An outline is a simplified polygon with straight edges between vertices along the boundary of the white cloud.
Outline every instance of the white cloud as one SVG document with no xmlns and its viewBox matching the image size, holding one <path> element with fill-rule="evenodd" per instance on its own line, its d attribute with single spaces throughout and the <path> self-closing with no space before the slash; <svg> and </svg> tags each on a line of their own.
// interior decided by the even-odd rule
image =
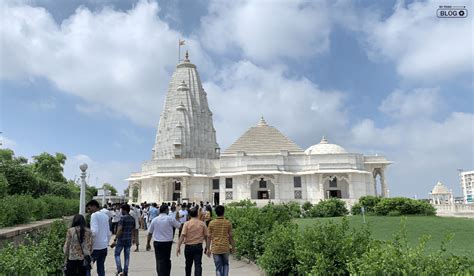
<svg viewBox="0 0 474 276">
<path fill-rule="evenodd" d="M 413 91 L 406 92 L 399 90 L 397 90 L 392 93 L 384 100 L 379 108 L 379 110 L 391 116 L 402 118 L 407 118 L 423 116 L 430 116 L 440 109 L 441 103 L 439 93 L 439 89 L 433 88 L 428 89 L 416 89 Z"/>
<path fill-rule="evenodd" d="M 54 110 L 56 107 L 56 102 L 57 102 L 55 97 L 48 97 L 50 98 L 43 99 L 36 101 L 30 103 L 30 106 L 34 109 L 40 111 L 45 111 Z"/>
<path fill-rule="evenodd" d="M 62 91 L 81 97 L 85 102 L 77 104 L 78 110 L 91 114 L 97 110 L 123 115 L 140 125 L 155 126 L 166 90 L 170 74 L 177 62 L 177 40 L 183 37 L 179 32 L 170 29 L 168 25 L 158 18 L 158 5 L 153 2 L 141 1 L 131 10 L 125 12 L 117 11 L 106 8 L 97 12 L 92 12 L 85 8 L 78 8 L 75 13 L 59 25 L 54 20 L 49 12 L 42 8 L 19 5 L 3 4 L 0 34 L 2 38 L 2 50 L 0 54 L 1 65 L 0 77 L 6 79 L 16 79 L 34 76 L 47 78 Z M 212 72 L 211 65 L 202 51 L 198 42 L 191 38 L 184 37 L 191 52 L 192 60 L 204 68 Z"/>
<path fill-rule="evenodd" d="M 209 13 L 202 21 L 202 37 L 204 45 L 209 49 L 221 54 L 238 49 L 242 51 L 245 57 L 255 61 L 269 62 L 281 58 L 290 58 L 299 59 L 316 55 L 329 50 L 330 21 L 328 17 L 329 12 L 324 1 L 311 2 L 305 1 L 212 1 L 209 9 Z"/>
<path fill-rule="evenodd" d="M 326 91 L 319 89 L 317 85 L 305 78 L 289 78 L 285 76 L 285 68 L 279 67 L 274 67 L 267 69 L 258 66 L 249 61 L 241 61 L 227 68 L 214 78 L 214 82 L 208 82 L 203 85 L 206 89 L 211 108 L 215 115 L 214 122 L 218 131 L 217 135 L 221 146 L 224 150 L 250 127 L 256 125 L 259 119 L 263 115 L 269 124 L 275 126 L 303 147 L 319 142 L 322 135 L 326 134 L 336 138 L 347 123 L 347 118 L 344 105 L 344 93 L 337 91 Z"/>
<path fill-rule="evenodd" d="M 441 119 L 434 120 L 436 108 L 444 108 L 443 100 L 438 94 L 436 89 L 418 89 L 411 93 L 396 90 L 384 100 L 379 109 L 384 112 L 394 114 L 395 123 L 382 127 L 377 127 L 373 119 L 364 119 L 351 128 L 351 143 L 363 151 L 382 153 L 395 162 L 389 169 L 389 180 L 392 184 L 391 189 L 398 195 L 418 194 L 419 197 L 427 197 L 427 194 L 438 181 L 442 181 L 459 194 L 460 193 L 456 170 L 458 168 L 474 168 L 474 113 L 453 112 Z"/>
<path fill-rule="evenodd" d="M 367 37 L 367 41 L 371 54 L 372 59 L 386 58 L 396 63 L 398 73 L 405 78 L 413 80 L 435 81 L 452 77 L 459 74 L 472 72 L 473 52 L 472 38 L 474 34 L 474 29 L 472 25 L 472 17 L 464 19 L 453 19 L 437 18 L 436 13 L 440 3 L 432 1 L 417 2 L 404 6 L 401 2 L 397 4 L 392 15 L 385 20 L 367 20 L 364 27 Z M 471 2 L 456 2 L 457 4 L 470 6 Z"/>
<path fill-rule="evenodd" d="M 1 147 L 4 148 L 8 148 L 14 150 L 16 149 L 18 145 L 17 142 L 3 135 L 0 135 Z"/>
<path fill-rule="evenodd" d="M 124 189 L 127 188 L 128 183 L 124 180 L 129 176 L 132 171 L 136 171 L 140 168 L 139 164 L 128 162 L 106 161 L 101 161 L 95 160 L 86 154 L 77 154 L 68 159 L 64 167 L 64 173 L 66 177 L 73 180 L 79 178 L 81 172 L 79 168 L 80 163 L 88 163 L 88 168 L 87 172 L 88 176 L 86 179 L 89 185 L 100 187 L 104 182 L 111 183 L 117 189 L 120 194 L 122 194 Z"/>
</svg>

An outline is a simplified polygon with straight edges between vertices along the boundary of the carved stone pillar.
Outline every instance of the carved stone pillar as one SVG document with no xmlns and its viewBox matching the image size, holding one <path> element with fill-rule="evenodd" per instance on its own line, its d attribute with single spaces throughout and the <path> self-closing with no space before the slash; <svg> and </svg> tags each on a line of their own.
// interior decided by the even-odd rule
<svg viewBox="0 0 474 276">
<path fill-rule="evenodd" d="M 388 186 L 385 180 L 385 173 L 383 169 L 382 170 L 380 175 L 381 179 L 382 193 L 382 197 L 386 198 L 388 193 L 387 189 L 388 191 Z"/>
<path fill-rule="evenodd" d="M 187 189 L 189 181 L 189 177 L 183 177 L 182 187 L 181 188 L 182 192 L 181 197 L 184 198 L 188 198 Z"/>
<path fill-rule="evenodd" d="M 325 199 L 324 184 L 323 180 L 323 176 L 322 174 L 318 174 L 318 178 L 317 178 L 318 180 L 320 196 L 320 199 Z"/>
<path fill-rule="evenodd" d="M 133 201 L 133 190 L 136 184 L 135 183 L 129 182 L 128 191 L 128 198 L 129 196 L 128 203 L 134 202 Z"/>
<path fill-rule="evenodd" d="M 350 198 L 354 198 L 355 191 L 354 190 L 354 185 L 352 183 L 352 173 L 351 175 L 349 172 L 348 177 L 346 181 L 347 181 L 348 189 L 348 193 L 347 197 Z"/>
<path fill-rule="evenodd" d="M 280 200 L 279 183 L 280 179 L 279 175 L 275 175 L 275 180 L 273 181 L 275 181 L 274 185 L 275 189 L 273 197 L 273 199 L 278 200 Z M 270 197 L 271 199 L 271 194 Z"/>
<path fill-rule="evenodd" d="M 374 194 L 376 197 L 378 193 L 377 192 L 377 179 L 376 181 L 377 174 L 374 174 L 373 177 L 373 182 Z"/>
</svg>

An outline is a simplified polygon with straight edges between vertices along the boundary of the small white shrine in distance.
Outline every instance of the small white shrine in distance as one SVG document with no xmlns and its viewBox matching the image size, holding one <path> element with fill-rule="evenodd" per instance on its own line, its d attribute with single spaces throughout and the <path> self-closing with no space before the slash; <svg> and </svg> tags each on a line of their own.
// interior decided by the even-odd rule
<svg viewBox="0 0 474 276">
<path fill-rule="evenodd" d="M 143 164 L 140 172 L 132 173 L 128 179 L 131 199 L 134 189 L 138 197 L 135 202 L 192 201 L 208 201 L 215 205 L 248 199 L 261 205 L 271 201 L 276 203 L 293 201 L 300 202 L 308 201 L 315 203 L 323 199 L 334 197 L 341 198 L 350 204 L 365 195 L 373 195 L 388 196 L 388 186 L 385 175 L 387 167 L 391 162 L 382 156 L 368 156 L 358 153 L 347 152 L 343 147 L 331 143 L 324 137 L 316 144 L 304 150 L 289 139 L 276 128 L 270 125 L 262 117 L 255 125 L 251 127 L 227 149 L 221 152 L 216 139 L 216 132 L 213 125 L 213 115 L 208 105 L 207 94 L 202 86 L 196 66 L 191 63 L 187 53 L 184 60 L 177 67 L 171 78 L 163 110 L 160 117 L 151 159 Z"/>
</svg>

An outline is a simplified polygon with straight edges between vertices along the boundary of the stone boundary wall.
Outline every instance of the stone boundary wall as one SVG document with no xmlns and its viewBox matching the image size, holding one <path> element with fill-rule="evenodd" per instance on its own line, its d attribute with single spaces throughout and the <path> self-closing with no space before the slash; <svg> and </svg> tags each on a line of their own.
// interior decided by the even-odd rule
<svg viewBox="0 0 474 276">
<path fill-rule="evenodd" d="M 447 204 L 443 205 L 433 205 L 436 209 L 437 213 L 437 216 L 454 217 L 459 217 L 474 218 L 474 205 L 470 204 L 469 205 L 463 204 Z"/>
<path fill-rule="evenodd" d="M 22 244 L 27 234 L 33 234 L 37 233 L 41 230 L 47 229 L 57 220 L 63 220 L 69 224 L 72 220 L 73 216 L 69 216 L 65 217 L 53 219 L 49 219 L 38 221 L 33 222 L 26 224 L 22 224 L 10 227 L 0 228 L 0 249 L 4 247 L 7 243 L 12 242 L 16 245 Z"/>
</svg>

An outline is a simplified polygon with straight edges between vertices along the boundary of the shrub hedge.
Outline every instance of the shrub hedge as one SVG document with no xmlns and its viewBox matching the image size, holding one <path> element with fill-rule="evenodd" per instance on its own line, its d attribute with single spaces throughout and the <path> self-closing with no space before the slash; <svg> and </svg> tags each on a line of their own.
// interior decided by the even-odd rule
<svg viewBox="0 0 474 276">
<path fill-rule="evenodd" d="M 247 205 L 243 207 L 226 207 L 226 217 L 233 223 L 237 257 L 244 257 L 256 262 L 268 275 L 419 275 L 449 275 L 453 274 L 474 275 L 474 259 L 467 257 L 460 257 L 447 252 L 444 245 L 436 254 L 427 255 L 424 251 L 426 238 L 416 247 L 409 247 L 403 223 L 400 233 L 396 235 L 393 241 L 381 241 L 373 239 L 367 228 L 363 228 L 359 230 L 349 227 L 347 220 L 343 219 L 342 223 L 326 222 L 319 222 L 301 231 L 296 224 L 290 222 L 293 216 L 292 209 L 285 205 L 276 205 L 270 204 L 262 208 Z M 309 212 L 315 208 L 328 209 L 327 214 L 334 214 L 332 205 L 340 206 L 337 200 L 327 200 L 312 207 Z M 407 212 L 406 208 L 397 208 L 398 204 L 393 204 L 389 212 Z M 373 211 L 377 211 L 377 205 L 385 206 L 384 199 L 375 204 Z M 416 202 L 414 206 L 421 206 L 414 209 L 427 208 L 422 204 Z M 369 198 L 370 203 L 378 199 Z"/>
<path fill-rule="evenodd" d="M 377 215 L 436 215 L 436 209 L 429 203 L 424 201 L 401 197 L 396 197 L 394 198 L 384 198 L 379 201 L 376 205 L 374 210 Z"/>
<path fill-rule="evenodd" d="M 427 202 L 403 197 L 387 198 L 383 198 L 372 196 L 364 196 L 359 199 L 358 203 L 354 204 L 351 209 L 351 213 L 354 215 L 358 215 L 361 214 L 361 207 L 364 206 L 366 214 L 373 215 L 391 216 L 408 215 L 435 215 L 436 211 L 434 207 Z"/>
<path fill-rule="evenodd" d="M 323 200 L 319 202 L 310 209 L 309 214 L 310 217 L 334 217 L 343 216 L 348 214 L 348 210 L 345 206 L 345 202 L 337 198 L 333 198 L 329 199 Z"/>
<path fill-rule="evenodd" d="M 0 250 L 0 270 L 2 275 L 61 275 L 61 269 L 64 262 L 64 255 L 62 249 L 65 241 L 67 226 L 60 220 L 54 222 L 50 228 L 33 237 L 28 237 L 24 243 L 16 247 L 12 244 L 9 244 Z"/>
<path fill-rule="evenodd" d="M 56 196 L 48 195 L 42 196 L 38 198 L 34 198 L 29 195 L 11 195 L 3 197 L 0 201 L 0 209 L 3 210 L 0 214 L 0 227 L 6 227 L 30 222 L 31 221 L 53 218 L 57 218 L 63 216 L 72 215 L 78 212 L 79 200 L 75 199 L 68 199 Z"/>
<path fill-rule="evenodd" d="M 376 196 L 364 196 L 359 199 L 357 203 L 352 206 L 351 211 L 352 215 L 357 215 L 361 214 L 361 207 L 363 206 L 365 209 L 365 213 L 368 214 L 374 214 L 375 212 L 375 206 L 380 202 L 381 198 Z"/>
<path fill-rule="evenodd" d="M 292 218 L 290 210 L 287 206 L 269 204 L 262 208 L 259 208 L 251 206 L 239 207 L 226 207 L 225 216 L 232 221 L 234 232 L 234 239 L 238 244 L 236 254 L 237 257 L 244 257 L 250 260 L 255 261 L 263 254 L 265 241 L 272 231 L 274 224 L 282 224 L 290 222 Z"/>
</svg>

